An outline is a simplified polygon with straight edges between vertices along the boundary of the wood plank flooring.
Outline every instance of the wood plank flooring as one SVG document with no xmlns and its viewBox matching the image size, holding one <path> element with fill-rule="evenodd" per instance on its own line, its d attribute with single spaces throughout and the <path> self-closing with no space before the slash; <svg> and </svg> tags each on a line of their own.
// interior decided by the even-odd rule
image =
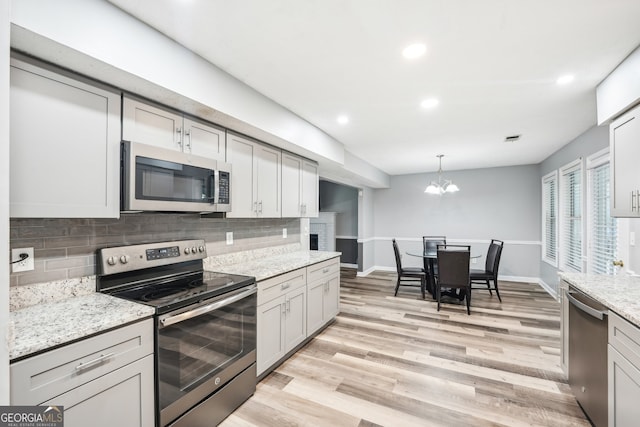
<svg viewBox="0 0 640 427">
<path fill-rule="evenodd" d="M 353 270 L 343 269 L 341 281 L 341 311 L 336 321 L 258 384 L 256 393 L 223 422 L 223 426 L 552 426 L 590 426 L 575 400 L 560 368 L 560 305 L 536 284 L 500 282 L 502 304 L 487 291 L 473 291 L 470 317 L 464 305 L 443 304 L 439 313 L 433 300 L 421 300 L 418 288 L 401 287 L 398 296 L 394 297 L 395 274 L 378 271 L 365 278 L 357 278 Z"/>
</svg>

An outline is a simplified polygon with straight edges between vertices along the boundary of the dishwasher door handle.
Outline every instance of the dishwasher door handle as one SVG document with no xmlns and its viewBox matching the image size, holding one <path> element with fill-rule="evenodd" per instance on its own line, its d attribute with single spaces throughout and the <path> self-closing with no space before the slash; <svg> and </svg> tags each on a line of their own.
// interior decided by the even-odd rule
<svg viewBox="0 0 640 427">
<path fill-rule="evenodd" d="M 578 300 L 571 295 L 575 292 L 568 291 L 567 294 L 568 299 L 570 303 L 580 310 L 590 315 L 591 316 L 600 320 L 604 320 L 604 317 L 608 315 L 608 311 L 604 311 L 598 310 Z"/>
</svg>

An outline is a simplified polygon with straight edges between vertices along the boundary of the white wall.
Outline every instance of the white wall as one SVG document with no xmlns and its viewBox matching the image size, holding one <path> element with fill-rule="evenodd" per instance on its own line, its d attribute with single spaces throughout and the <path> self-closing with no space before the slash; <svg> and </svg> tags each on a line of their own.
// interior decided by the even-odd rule
<svg viewBox="0 0 640 427">
<path fill-rule="evenodd" d="M 9 405 L 9 359 L 8 352 L 9 314 L 9 267 L 6 261 L 9 257 L 9 132 L 9 46 L 10 42 L 9 29 L 9 1 L 0 1 L 0 8 L 0 243 L 0 295 L 0 405 Z"/>
<path fill-rule="evenodd" d="M 358 273 L 369 274 L 375 267 L 375 238 L 374 217 L 375 213 L 374 208 L 374 190 L 364 186 L 358 193 Z"/>
<path fill-rule="evenodd" d="M 500 276 L 514 280 L 537 282 L 539 275 L 540 233 L 540 185 L 537 165 L 520 166 L 448 172 L 443 173 L 444 178 L 453 180 L 462 190 L 458 193 L 436 196 L 423 193 L 428 182 L 437 178 L 437 174 L 416 174 L 391 177 L 391 188 L 374 190 L 375 232 L 375 266 L 395 269 L 391 238 L 397 238 L 402 252 L 421 249 L 423 235 L 446 235 L 448 243 L 471 243 L 472 253 L 484 255 L 489 242 L 493 238 L 505 241 L 500 267 Z M 422 259 L 403 255 L 403 261 L 408 265 L 421 266 Z M 484 265 L 484 257 L 478 261 L 479 265 Z"/>
</svg>

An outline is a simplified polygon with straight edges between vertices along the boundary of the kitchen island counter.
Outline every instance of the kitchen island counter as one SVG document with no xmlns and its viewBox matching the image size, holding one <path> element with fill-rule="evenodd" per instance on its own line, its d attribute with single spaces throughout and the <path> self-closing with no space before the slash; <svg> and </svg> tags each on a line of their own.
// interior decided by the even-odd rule
<svg viewBox="0 0 640 427">
<path fill-rule="evenodd" d="M 563 273 L 559 273 L 561 279 L 583 292 L 638 327 L 640 327 L 640 277 L 626 276 L 612 276 L 577 273 Z"/>
</svg>

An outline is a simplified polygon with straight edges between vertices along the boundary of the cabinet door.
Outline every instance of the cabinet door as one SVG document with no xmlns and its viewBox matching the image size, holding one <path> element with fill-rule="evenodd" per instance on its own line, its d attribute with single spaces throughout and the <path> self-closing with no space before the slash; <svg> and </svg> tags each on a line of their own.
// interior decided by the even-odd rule
<svg viewBox="0 0 640 427">
<path fill-rule="evenodd" d="M 640 179 L 637 172 L 637 162 L 640 157 L 640 107 L 637 107 L 614 122 L 610 126 L 610 147 L 612 172 L 611 187 L 611 215 L 619 217 L 635 217 L 640 216 Z"/>
<path fill-rule="evenodd" d="M 226 130 L 185 117 L 184 120 L 184 151 L 189 152 L 195 155 L 217 160 L 217 161 L 226 162 L 226 138 L 225 131 Z"/>
<path fill-rule="evenodd" d="M 64 426 L 69 427 L 83 427 L 89 425 L 96 427 L 128 426 L 135 427 L 150 427 L 155 425 L 154 414 L 154 384 L 153 355 L 149 355 L 126 366 L 43 403 L 40 405 L 64 405 Z"/>
<path fill-rule="evenodd" d="M 319 329 L 324 323 L 324 294 L 327 281 L 318 281 L 308 285 L 307 306 L 307 334 L 310 335 Z"/>
<path fill-rule="evenodd" d="M 257 144 L 254 165 L 254 172 L 257 179 L 256 185 L 257 185 L 258 216 L 263 217 L 281 217 L 281 151 L 277 149 Z"/>
<path fill-rule="evenodd" d="M 256 144 L 244 138 L 232 134 L 228 134 L 228 150 L 227 161 L 232 164 L 231 185 L 231 197 L 232 211 L 227 214 L 227 217 L 234 218 L 241 218 L 254 217 L 256 214 L 256 207 L 257 203 L 255 191 L 255 183 L 254 160 Z"/>
<path fill-rule="evenodd" d="M 302 216 L 301 206 L 302 208 L 302 158 L 288 153 L 282 153 L 282 217 L 298 217 Z"/>
<path fill-rule="evenodd" d="M 136 100 L 125 97 L 123 101 L 123 125 L 122 134 L 124 140 L 152 145 L 160 147 L 182 151 L 182 142 L 183 120 L 182 115 L 171 111 L 162 109 Z"/>
<path fill-rule="evenodd" d="M 115 218 L 119 216 L 119 133 L 120 95 L 15 59 L 11 59 L 10 75 L 10 217 L 74 217 L 89 218 L 108 217 Z"/>
<path fill-rule="evenodd" d="M 303 210 L 302 215 L 305 217 L 318 217 L 319 207 L 318 208 L 319 189 L 318 166 L 317 164 L 306 160 L 303 161 L 302 178 L 302 200 Z"/>
<path fill-rule="evenodd" d="M 569 310 L 569 303 L 566 294 L 568 290 L 568 284 L 564 281 L 560 281 L 561 315 L 561 367 L 564 373 L 568 375 L 569 354 L 568 356 L 569 334 L 569 320 L 568 316 Z"/>
<path fill-rule="evenodd" d="M 612 346 L 608 345 L 608 377 L 609 399 L 608 409 L 609 421 L 608 426 L 625 427 L 632 427 L 637 426 L 640 418 L 640 387 L 640 367 L 634 366 Z"/>
<path fill-rule="evenodd" d="M 296 290 L 289 292 L 286 296 L 286 314 L 285 337 L 285 351 L 289 351 L 304 340 L 307 336 L 306 317 L 306 304 L 307 288 L 304 286 Z"/>
<path fill-rule="evenodd" d="M 259 375 L 276 362 L 285 354 L 285 318 L 286 302 L 285 295 L 257 307 L 257 374 Z"/>
<path fill-rule="evenodd" d="M 324 318 L 325 322 L 327 322 L 334 317 L 339 313 L 340 293 L 340 282 L 339 277 L 332 277 L 327 283 L 324 297 Z"/>
</svg>

